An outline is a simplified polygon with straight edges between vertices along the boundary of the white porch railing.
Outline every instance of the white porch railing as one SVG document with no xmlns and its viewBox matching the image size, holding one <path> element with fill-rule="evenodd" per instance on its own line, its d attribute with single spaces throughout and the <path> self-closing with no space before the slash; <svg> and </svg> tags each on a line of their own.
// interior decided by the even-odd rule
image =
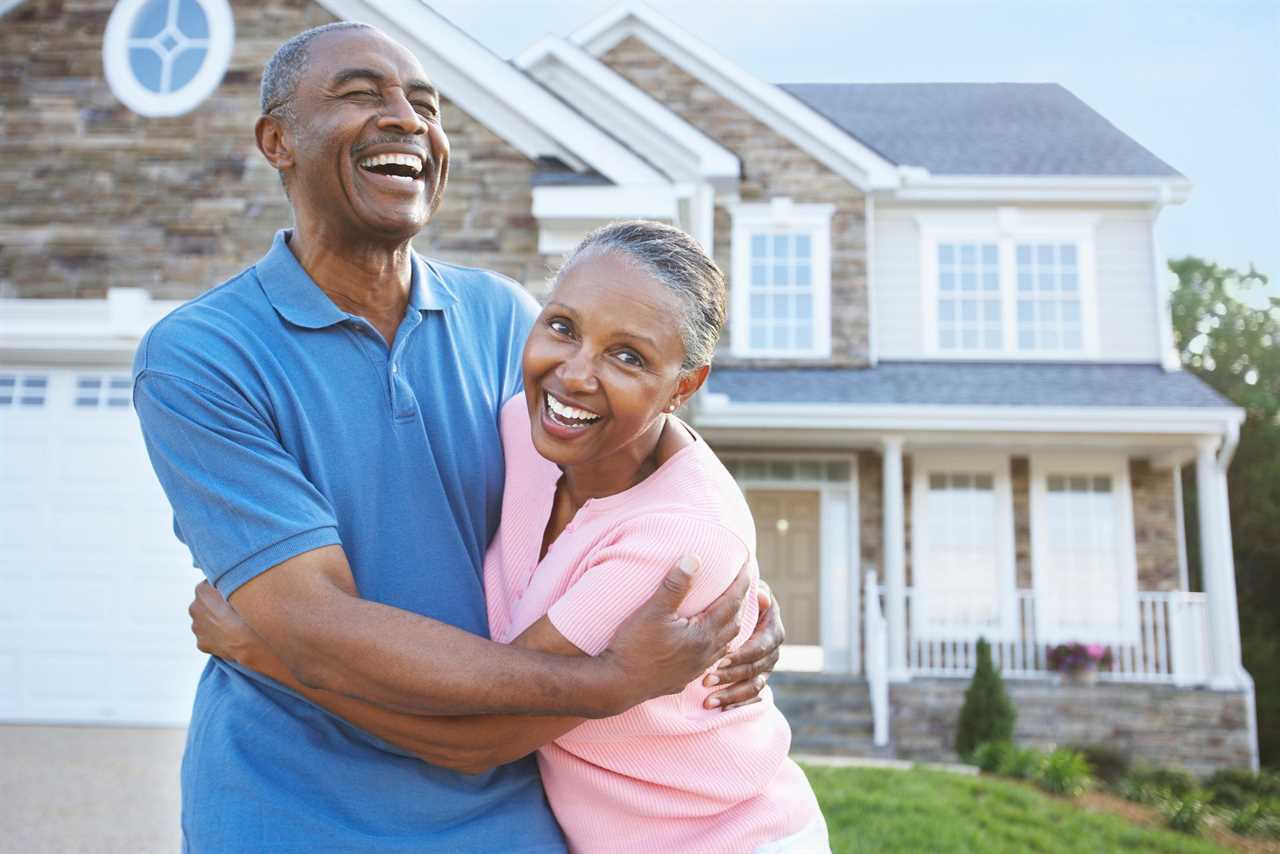
<svg viewBox="0 0 1280 854">
<path fill-rule="evenodd" d="M 888 644 L 887 635 L 887 623 L 882 613 L 875 572 L 867 572 L 865 579 L 864 597 L 865 663 L 873 721 L 873 743 L 877 746 L 886 746 L 889 740 Z"/>
<path fill-rule="evenodd" d="M 1099 680 L 1133 682 L 1154 682 L 1190 685 L 1208 680 L 1207 617 L 1204 593 L 1174 592 L 1138 592 L 1138 640 L 1131 644 L 1107 644 L 1112 656 L 1112 668 L 1098 673 Z M 1046 661 L 1049 644 L 1038 636 L 1036 628 L 1034 590 L 1017 591 L 1017 621 L 1014 638 L 989 637 L 994 662 L 1006 677 L 1032 678 L 1052 676 Z M 910 602 L 913 590 L 907 588 L 907 669 L 916 676 L 968 676 L 976 665 L 976 636 L 951 638 L 923 637 L 912 631 Z M 1092 639 L 1081 637 L 1083 643 Z"/>
</svg>

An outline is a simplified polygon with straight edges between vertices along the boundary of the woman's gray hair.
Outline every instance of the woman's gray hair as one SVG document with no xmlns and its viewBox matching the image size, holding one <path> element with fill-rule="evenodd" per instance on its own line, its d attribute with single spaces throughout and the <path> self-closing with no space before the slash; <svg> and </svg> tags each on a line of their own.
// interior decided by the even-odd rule
<svg viewBox="0 0 1280 854">
<path fill-rule="evenodd" d="M 654 277 L 678 297 L 682 305 L 681 334 L 684 345 L 683 371 L 690 371 L 710 364 L 726 318 L 726 288 L 724 274 L 696 240 L 678 228 L 654 221 L 633 220 L 613 223 L 592 231 L 575 247 L 556 273 L 553 286 L 578 262 L 612 253 L 620 254 Z"/>
</svg>

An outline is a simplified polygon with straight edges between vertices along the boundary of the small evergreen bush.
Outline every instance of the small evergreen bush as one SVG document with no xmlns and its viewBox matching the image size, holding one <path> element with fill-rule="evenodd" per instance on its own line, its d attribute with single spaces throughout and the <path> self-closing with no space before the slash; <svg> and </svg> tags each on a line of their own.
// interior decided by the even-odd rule
<svg viewBox="0 0 1280 854">
<path fill-rule="evenodd" d="M 1006 693 L 1002 679 L 992 662 L 990 644 L 983 638 L 979 638 L 976 649 L 977 659 L 976 668 L 970 684 L 966 691 L 957 726 L 955 744 L 956 751 L 961 757 L 969 758 L 980 743 L 998 741 L 1012 741 L 1016 712 Z"/>
<path fill-rule="evenodd" d="M 1205 780 L 1204 787 L 1210 793 L 1212 802 L 1217 805 L 1238 809 L 1253 801 L 1270 798 L 1280 799 L 1280 773 L 1268 770 L 1257 773 L 1245 768 L 1230 768 L 1216 771 Z"/>
<path fill-rule="evenodd" d="M 1042 789 L 1052 794 L 1073 798 L 1083 793 L 1091 778 L 1089 765 L 1082 754 L 1067 748 L 1059 748 L 1048 755 L 1044 760 L 1035 779 L 1036 784 Z"/>
<path fill-rule="evenodd" d="M 1177 831 L 1193 835 L 1200 833 L 1209 810 L 1209 803 L 1203 792 L 1194 790 L 1180 796 L 1173 796 L 1163 799 L 1159 805 L 1169 827 Z"/>
<path fill-rule="evenodd" d="M 1009 741 L 994 741 L 981 744 L 973 751 L 972 758 L 973 763 L 984 773 L 1002 773 L 1001 769 L 1008 763 L 1010 756 L 1015 749 Z"/>
</svg>

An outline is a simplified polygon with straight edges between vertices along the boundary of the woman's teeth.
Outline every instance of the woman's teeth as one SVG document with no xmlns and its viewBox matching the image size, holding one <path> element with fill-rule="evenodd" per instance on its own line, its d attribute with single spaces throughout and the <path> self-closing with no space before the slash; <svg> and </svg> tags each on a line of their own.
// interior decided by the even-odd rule
<svg viewBox="0 0 1280 854">
<path fill-rule="evenodd" d="M 590 412 L 562 403 L 549 393 L 543 392 L 549 414 L 556 422 L 568 427 L 580 427 L 598 421 L 601 417 Z"/>
</svg>

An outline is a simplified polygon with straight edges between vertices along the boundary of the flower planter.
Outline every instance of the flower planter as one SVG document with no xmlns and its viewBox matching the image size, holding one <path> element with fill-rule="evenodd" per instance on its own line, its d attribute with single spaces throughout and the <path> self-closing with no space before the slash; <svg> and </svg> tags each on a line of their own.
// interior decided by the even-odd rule
<svg viewBox="0 0 1280 854">
<path fill-rule="evenodd" d="M 1095 665 L 1085 665 L 1087 666 L 1069 670 L 1063 671 L 1064 682 L 1068 684 L 1079 685 L 1092 685 L 1097 682 L 1098 674 L 1098 667 Z"/>
</svg>

